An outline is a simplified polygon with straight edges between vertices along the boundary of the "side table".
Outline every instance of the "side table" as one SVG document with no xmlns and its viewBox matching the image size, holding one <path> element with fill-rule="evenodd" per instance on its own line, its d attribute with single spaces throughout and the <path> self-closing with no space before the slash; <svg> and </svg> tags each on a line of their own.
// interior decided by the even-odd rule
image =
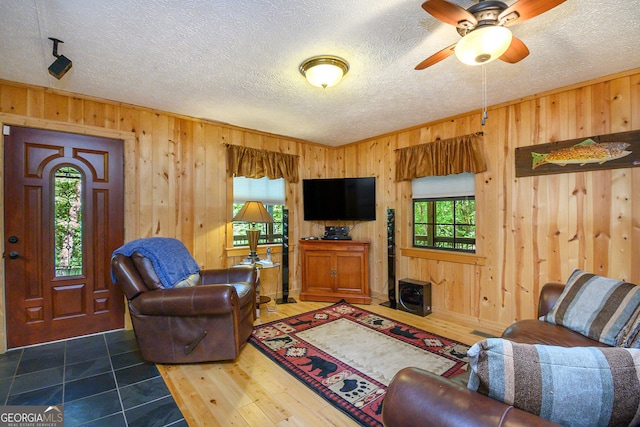
<svg viewBox="0 0 640 427">
<path fill-rule="evenodd" d="M 271 301 L 271 297 L 267 296 L 261 296 L 260 293 L 261 284 L 260 277 L 262 269 L 267 269 L 278 268 L 278 276 L 276 284 L 276 297 L 280 280 L 281 270 L 281 265 L 279 262 L 273 263 L 264 263 L 260 262 L 253 264 L 257 271 L 257 278 L 258 284 L 256 287 L 256 317 L 260 318 L 260 305 L 265 304 Z M 239 264 L 235 266 L 245 266 L 251 264 Z"/>
</svg>

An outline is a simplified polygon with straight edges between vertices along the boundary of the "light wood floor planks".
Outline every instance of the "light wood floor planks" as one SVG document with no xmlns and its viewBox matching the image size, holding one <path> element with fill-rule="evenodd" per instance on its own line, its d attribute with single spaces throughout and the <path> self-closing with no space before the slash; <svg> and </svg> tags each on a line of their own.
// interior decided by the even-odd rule
<svg viewBox="0 0 640 427">
<path fill-rule="evenodd" d="M 237 360 L 228 362 L 186 365 L 157 365 L 184 416 L 190 426 L 250 426 L 254 427 L 277 426 L 285 427 L 300 426 L 310 427 L 343 426 L 356 426 L 357 424 L 254 348 L 251 344 L 246 344 Z M 480 329 L 476 326 L 459 324 L 439 318 L 437 314 L 422 317 L 381 306 L 376 301 L 370 305 L 360 307 L 390 318 L 471 345 L 482 338 L 471 332 L 477 330 L 487 333 L 499 335 L 499 331 Z M 269 322 L 331 305 L 327 303 L 299 302 L 291 304 L 278 305 L 275 313 L 268 313 L 264 305 L 256 324 Z"/>
</svg>

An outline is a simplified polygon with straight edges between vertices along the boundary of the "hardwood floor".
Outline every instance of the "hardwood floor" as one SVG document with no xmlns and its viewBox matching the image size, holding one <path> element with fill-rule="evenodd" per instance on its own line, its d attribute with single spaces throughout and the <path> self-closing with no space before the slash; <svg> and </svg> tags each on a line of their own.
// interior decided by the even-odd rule
<svg viewBox="0 0 640 427">
<path fill-rule="evenodd" d="M 262 354 L 251 345 L 247 343 L 237 359 L 229 362 L 188 365 L 158 365 L 159 370 L 186 420 L 190 426 L 254 426 L 258 427 L 273 426 L 356 426 L 357 424 Z M 439 318 L 437 314 L 421 317 L 382 306 L 374 299 L 371 305 L 360 306 L 370 311 L 470 345 L 483 338 L 472 332 L 479 329 L 475 326 L 459 324 Z M 275 313 L 269 313 L 262 305 L 261 316 L 255 324 L 264 323 L 332 305 L 328 303 L 299 302 L 294 304 L 278 305 Z M 499 331 L 479 330 L 489 334 L 499 334 Z"/>
</svg>

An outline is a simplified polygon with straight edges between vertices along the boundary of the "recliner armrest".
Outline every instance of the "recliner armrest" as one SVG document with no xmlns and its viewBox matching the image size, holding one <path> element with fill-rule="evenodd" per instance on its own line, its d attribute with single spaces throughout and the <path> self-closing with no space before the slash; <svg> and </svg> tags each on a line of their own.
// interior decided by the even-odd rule
<svg viewBox="0 0 640 427">
<path fill-rule="evenodd" d="M 539 300 L 538 309 L 538 318 L 542 316 L 546 316 L 551 310 L 559 298 L 565 287 L 565 284 L 553 283 L 548 283 L 543 286 L 541 291 Z"/>
<path fill-rule="evenodd" d="M 426 426 L 529 426 L 557 426 L 552 423 L 537 416 L 510 406 L 468 389 L 447 379 L 418 368 L 405 368 L 398 372 L 390 384 L 383 402 L 382 416 L 385 427 Z"/>
<path fill-rule="evenodd" d="M 227 284 L 219 284 L 215 285 L 202 285 L 184 288 L 164 289 L 142 293 L 130 302 L 130 306 L 139 314 L 153 316 L 189 316 L 225 314 L 231 312 L 239 304 L 238 295 L 233 285 Z"/>
</svg>

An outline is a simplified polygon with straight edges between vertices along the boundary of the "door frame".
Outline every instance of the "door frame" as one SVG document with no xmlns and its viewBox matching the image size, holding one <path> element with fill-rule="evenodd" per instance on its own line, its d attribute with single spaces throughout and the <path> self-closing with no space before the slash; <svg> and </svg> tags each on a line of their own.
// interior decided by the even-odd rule
<svg viewBox="0 0 640 427">
<path fill-rule="evenodd" d="M 135 152 L 135 133 L 92 126 L 59 122 L 20 116 L 4 113 L 0 113 L 0 130 L 2 130 L 2 138 L 0 138 L 0 185 L 4 192 L 4 126 L 19 126 L 47 130 L 124 140 L 124 242 L 129 241 L 136 237 L 132 235 L 135 215 L 131 203 L 135 198 L 135 190 L 127 190 L 127 183 L 135 183 L 135 160 L 128 155 Z M 5 260 L 0 261 L 0 312 L 4 314 L 0 315 L 0 354 L 7 352 L 7 335 L 5 277 Z M 0 203 L 0 240 L 2 244 L 1 249 L 4 254 L 5 246 L 4 223 L 4 194 Z M 127 304 L 125 303 L 124 321 L 125 329 L 132 329 Z"/>
</svg>

